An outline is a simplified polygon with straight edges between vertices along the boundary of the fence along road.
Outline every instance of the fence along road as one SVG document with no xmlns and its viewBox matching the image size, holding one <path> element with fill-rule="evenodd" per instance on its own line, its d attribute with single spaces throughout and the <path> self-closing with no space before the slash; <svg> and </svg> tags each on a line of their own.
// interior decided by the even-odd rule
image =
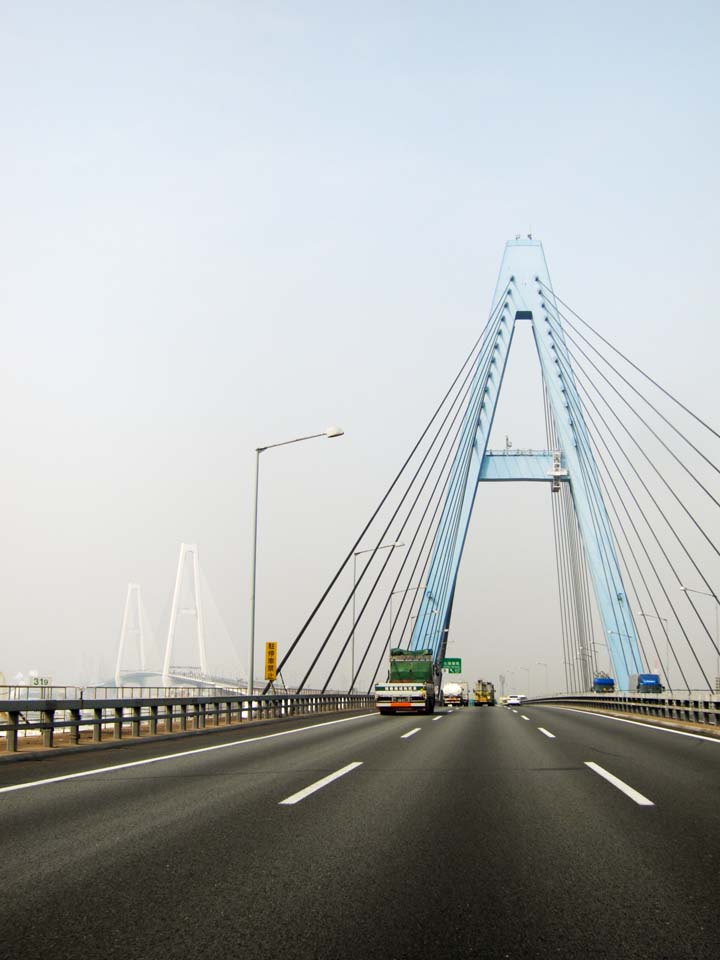
<svg viewBox="0 0 720 960">
<path fill-rule="evenodd" d="M 420 933 L 423 953 L 462 956 L 599 956 L 691 958 L 714 955 L 717 934 L 714 882 L 720 855 L 720 826 L 716 800 L 720 771 L 720 743 L 530 704 L 520 716 L 501 708 L 455 710 L 438 723 L 430 716 L 303 719 L 198 738 L 201 749 L 188 749 L 188 740 L 143 742 L 118 757 L 153 761 L 109 767 L 108 751 L 65 754 L 49 762 L 0 764 L 0 788 L 26 786 L 0 793 L 3 839 L 1 924 L 6 954 L 19 960 L 45 954 L 72 958 L 177 955 L 212 957 L 229 950 L 256 958 L 417 957 Z M 591 762 L 649 802 L 643 805 L 586 764 Z M 48 773 L 69 778 L 38 784 Z"/>
</svg>

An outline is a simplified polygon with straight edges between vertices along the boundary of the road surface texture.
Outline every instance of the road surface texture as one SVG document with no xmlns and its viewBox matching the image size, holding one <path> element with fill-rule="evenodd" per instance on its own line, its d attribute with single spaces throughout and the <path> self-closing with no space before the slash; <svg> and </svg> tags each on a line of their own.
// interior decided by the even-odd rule
<svg viewBox="0 0 720 960">
<path fill-rule="evenodd" d="M 0 766 L 0 955 L 7 960 L 30 958 L 300 958 L 561 958 L 694 958 L 719 956 L 718 883 L 720 876 L 720 742 L 557 708 L 525 706 L 521 708 L 472 708 L 427 716 L 317 718 L 205 736 Z"/>
</svg>

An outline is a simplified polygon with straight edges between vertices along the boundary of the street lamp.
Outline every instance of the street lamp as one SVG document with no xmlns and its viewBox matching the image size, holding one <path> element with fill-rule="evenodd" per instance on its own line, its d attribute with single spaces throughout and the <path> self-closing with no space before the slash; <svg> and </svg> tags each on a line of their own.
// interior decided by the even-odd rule
<svg viewBox="0 0 720 960">
<path fill-rule="evenodd" d="M 545 679 L 544 688 L 544 692 L 547 697 L 548 691 L 548 664 L 543 661 L 536 661 L 534 665 L 544 667 Z"/>
<path fill-rule="evenodd" d="M 389 609 L 389 640 L 392 630 L 392 599 L 395 595 L 424 589 L 428 585 L 424 584 L 393 591 L 390 596 Z"/>
<path fill-rule="evenodd" d="M 684 586 L 679 587 L 684 593 L 694 593 L 715 599 L 715 638 L 716 650 L 718 657 L 715 686 L 716 688 L 715 692 L 720 693 L 720 618 L 719 614 L 720 610 L 720 601 L 717 596 L 713 593 L 702 591 Z"/>
<path fill-rule="evenodd" d="M 437 616 L 440 610 L 436 608 L 427 613 L 421 615 L 424 617 L 430 617 Z M 421 616 L 420 612 L 410 617 L 408 622 L 412 622 L 417 620 Z M 412 630 L 411 632 L 411 640 L 412 638 Z M 426 636 L 427 634 L 427 628 L 426 630 Z"/>
<path fill-rule="evenodd" d="M 665 623 L 666 629 L 666 660 L 665 675 L 667 683 L 669 689 L 672 690 L 672 686 L 669 673 L 669 668 L 670 664 L 669 657 L 669 623 L 668 619 L 652 614 L 648 614 L 641 611 L 637 611 L 637 615 L 646 619 L 648 618 L 657 619 Z"/>
<path fill-rule="evenodd" d="M 292 444 L 320 437 L 335 438 L 343 435 L 344 431 L 339 427 L 335 426 L 328 428 L 323 432 L 296 438 L 290 440 L 263 446 L 256 448 L 256 457 L 254 487 L 254 498 L 251 567 L 250 626 L 249 649 L 248 694 L 252 695 L 254 688 L 254 663 L 255 629 L 256 585 L 258 510 L 259 476 L 260 454 L 269 449 Z"/>
<path fill-rule="evenodd" d="M 354 688 L 355 635 L 356 603 L 356 583 L 357 579 L 356 572 L 357 557 L 363 554 L 376 552 L 376 550 L 393 549 L 397 547 L 403 547 L 404 543 L 396 541 L 386 544 L 382 544 L 375 547 L 361 550 L 353 552 L 353 583 L 352 606 L 352 618 L 353 622 L 352 626 L 351 643 L 351 694 Z"/>
</svg>

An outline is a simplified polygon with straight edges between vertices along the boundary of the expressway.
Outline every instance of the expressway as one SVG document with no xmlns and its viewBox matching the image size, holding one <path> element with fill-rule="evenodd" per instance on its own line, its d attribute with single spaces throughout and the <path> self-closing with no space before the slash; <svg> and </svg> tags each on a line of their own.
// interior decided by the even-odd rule
<svg viewBox="0 0 720 960">
<path fill-rule="evenodd" d="M 303 958 L 530 957 L 693 958 L 719 955 L 717 887 L 720 864 L 720 742 L 547 706 L 518 708 L 473 708 L 424 716 L 381 717 L 371 714 L 304 720 L 54 757 L 48 760 L 0 763 L 0 955 L 11 960 L 27 958 Z"/>
</svg>

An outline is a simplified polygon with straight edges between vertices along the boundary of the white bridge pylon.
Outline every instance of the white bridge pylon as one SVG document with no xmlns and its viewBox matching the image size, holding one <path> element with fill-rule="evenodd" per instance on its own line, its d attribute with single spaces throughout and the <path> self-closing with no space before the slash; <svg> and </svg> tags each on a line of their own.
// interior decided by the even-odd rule
<svg viewBox="0 0 720 960">
<path fill-rule="evenodd" d="M 115 680 L 116 686 L 121 686 L 121 675 L 122 661 L 129 635 L 137 633 L 141 672 L 145 672 L 146 668 L 145 645 L 145 621 L 141 596 L 140 584 L 129 582 L 127 590 L 115 671 Z"/>
<path fill-rule="evenodd" d="M 163 662 L 163 677 L 167 678 L 170 673 L 171 660 L 178 618 L 181 615 L 193 616 L 196 621 L 196 630 L 201 674 L 207 674 L 207 664 L 205 638 L 205 627 L 201 597 L 198 549 L 197 544 L 189 544 L 181 543 L 180 548 L 180 553 L 170 616 L 167 640 Z M 182 588 L 189 557 L 191 557 L 193 606 L 182 608 L 181 604 Z"/>
</svg>

